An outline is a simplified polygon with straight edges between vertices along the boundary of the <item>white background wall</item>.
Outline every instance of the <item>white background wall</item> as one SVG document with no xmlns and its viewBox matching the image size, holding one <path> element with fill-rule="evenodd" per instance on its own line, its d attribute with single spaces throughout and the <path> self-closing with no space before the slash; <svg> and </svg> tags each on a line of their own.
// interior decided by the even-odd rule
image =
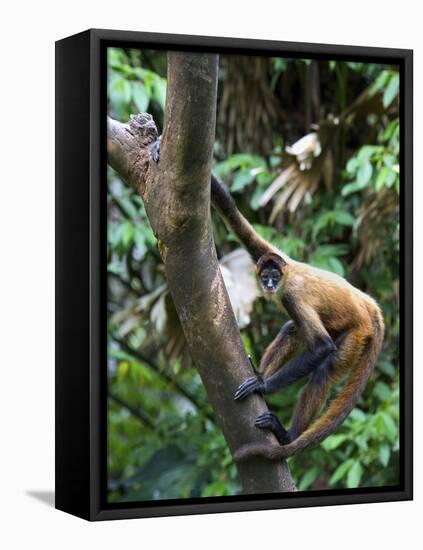
<svg viewBox="0 0 423 550">
<path fill-rule="evenodd" d="M 371 549 L 398 549 L 405 543 L 416 549 L 422 542 L 422 421 L 422 355 L 418 346 L 422 320 L 418 307 L 422 307 L 420 243 L 423 237 L 423 222 L 418 208 L 423 204 L 421 154 L 423 143 L 421 135 L 423 89 L 421 23 L 417 2 L 383 0 L 346 2 L 322 0 L 243 2 L 215 0 L 209 2 L 169 1 L 85 0 L 24 2 L 15 0 L 1 3 L 0 95 L 1 128 L 0 195 L 0 333 L 1 349 L 0 409 L 0 545 L 4 548 L 53 548 L 68 549 L 96 547 L 103 549 L 140 548 L 198 548 L 235 547 L 258 548 L 265 544 L 280 548 Z M 411 48 L 415 49 L 415 155 L 416 329 L 415 378 L 416 396 L 415 419 L 415 502 L 338 507 L 112 522 L 90 524 L 55 510 L 28 493 L 52 491 L 54 460 L 54 337 L 54 41 L 90 27 L 331 43 Z"/>
</svg>

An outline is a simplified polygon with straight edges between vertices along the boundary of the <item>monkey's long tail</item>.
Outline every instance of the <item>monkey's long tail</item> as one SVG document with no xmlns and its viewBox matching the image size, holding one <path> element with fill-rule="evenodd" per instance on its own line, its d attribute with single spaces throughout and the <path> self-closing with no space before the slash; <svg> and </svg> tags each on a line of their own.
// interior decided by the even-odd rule
<svg viewBox="0 0 423 550">
<path fill-rule="evenodd" d="M 383 343 L 384 326 L 381 314 L 378 312 L 374 318 L 375 335 L 364 350 L 359 360 L 359 367 L 354 369 L 338 396 L 332 402 L 322 416 L 318 419 L 296 439 L 287 445 L 279 446 L 271 446 L 260 444 L 246 444 L 236 451 L 234 455 L 234 461 L 241 461 L 257 455 L 263 456 L 269 459 L 278 459 L 290 457 L 310 446 L 319 443 L 335 431 L 351 412 L 364 389 L 375 364 Z"/>
<path fill-rule="evenodd" d="M 281 252 L 274 247 L 264 239 L 260 237 L 251 225 L 241 213 L 237 207 L 233 198 L 223 183 L 213 174 L 211 176 L 211 196 L 212 204 L 225 219 L 238 238 L 245 246 L 255 262 L 264 254 L 272 252 L 282 256 Z"/>
</svg>

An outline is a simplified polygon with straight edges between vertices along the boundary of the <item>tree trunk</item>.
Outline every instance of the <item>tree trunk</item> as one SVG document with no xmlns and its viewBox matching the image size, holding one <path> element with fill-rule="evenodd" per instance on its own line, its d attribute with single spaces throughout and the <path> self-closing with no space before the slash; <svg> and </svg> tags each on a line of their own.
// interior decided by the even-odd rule
<svg viewBox="0 0 423 550">
<path fill-rule="evenodd" d="M 170 52 L 168 56 L 168 85 L 164 129 L 159 163 L 151 162 L 150 149 L 157 136 L 157 131 L 150 114 L 133 116 L 127 125 L 108 119 L 108 162 L 143 198 L 150 223 L 157 238 L 165 269 L 168 286 L 178 314 L 192 358 L 199 372 L 217 420 L 232 453 L 244 444 L 250 442 L 274 444 L 274 435 L 255 428 L 254 423 L 257 416 L 267 411 L 267 406 L 262 396 L 254 395 L 242 402 L 235 402 L 233 396 L 240 383 L 253 374 L 252 369 L 243 347 L 239 332 L 219 268 L 212 232 L 210 212 L 210 178 L 215 128 L 218 55 Z M 244 493 L 260 494 L 296 490 L 287 463 L 257 457 L 237 465 Z"/>
</svg>

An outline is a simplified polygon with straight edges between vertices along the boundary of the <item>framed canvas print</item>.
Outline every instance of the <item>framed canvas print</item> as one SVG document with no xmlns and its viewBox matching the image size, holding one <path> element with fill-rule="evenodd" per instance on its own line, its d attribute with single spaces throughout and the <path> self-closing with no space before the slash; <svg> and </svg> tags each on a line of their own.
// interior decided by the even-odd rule
<svg viewBox="0 0 423 550">
<path fill-rule="evenodd" d="M 92 520 L 402 500 L 412 499 L 412 51 L 405 50 L 95 30 L 87 31 L 56 43 L 56 508 Z"/>
</svg>

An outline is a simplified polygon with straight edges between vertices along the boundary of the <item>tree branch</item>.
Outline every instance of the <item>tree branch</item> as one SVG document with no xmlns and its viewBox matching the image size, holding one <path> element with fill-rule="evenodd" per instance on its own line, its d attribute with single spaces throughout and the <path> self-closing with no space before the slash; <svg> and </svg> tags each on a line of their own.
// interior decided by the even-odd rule
<svg viewBox="0 0 423 550">
<path fill-rule="evenodd" d="M 127 410 L 132 416 L 138 420 L 143 424 L 150 429 L 154 431 L 155 430 L 155 426 L 149 416 L 140 409 L 134 407 L 122 399 L 118 396 L 114 394 L 109 391 L 108 394 L 108 399 L 114 401 L 118 406 Z"/>
<path fill-rule="evenodd" d="M 109 119 L 108 156 L 110 165 L 141 194 L 164 262 L 168 285 L 182 326 L 191 355 L 202 379 L 217 419 L 232 453 L 242 445 L 251 442 L 274 444 L 274 435 L 258 430 L 254 425 L 255 418 L 268 409 L 263 397 L 255 395 L 240 403 L 234 401 L 233 395 L 240 383 L 253 374 L 243 346 L 219 267 L 212 232 L 210 216 L 210 178 L 214 137 L 218 60 L 217 55 L 171 52 L 168 56 L 168 86 L 164 130 L 159 164 L 150 161 L 150 148 L 158 133 L 150 116 L 145 114 L 132 117 L 127 125 Z M 296 490 L 286 463 L 257 457 L 237 465 L 244 492 L 256 494 Z"/>
<path fill-rule="evenodd" d="M 206 411 L 192 394 L 172 376 L 165 372 L 160 370 L 159 366 L 153 362 L 150 358 L 146 356 L 139 351 L 133 349 L 125 342 L 113 336 L 113 339 L 120 347 L 123 350 L 129 355 L 141 362 L 149 368 L 159 377 L 163 379 L 172 386 L 186 399 L 206 418 L 214 423 L 214 418 Z"/>
</svg>

